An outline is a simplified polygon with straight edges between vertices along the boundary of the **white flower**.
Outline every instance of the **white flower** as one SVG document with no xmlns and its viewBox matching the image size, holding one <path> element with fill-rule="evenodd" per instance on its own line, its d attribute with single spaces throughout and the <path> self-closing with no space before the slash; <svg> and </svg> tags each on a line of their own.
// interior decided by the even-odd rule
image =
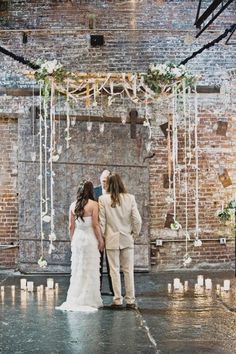
<svg viewBox="0 0 236 354">
<path fill-rule="evenodd" d="M 151 64 L 149 67 L 149 68 L 151 72 L 155 72 L 156 70 L 156 68 L 154 64 Z"/>
<path fill-rule="evenodd" d="M 182 76 L 182 71 L 178 68 L 176 67 L 171 69 L 171 73 L 174 74 L 175 77 L 178 78 Z"/>
<path fill-rule="evenodd" d="M 58 64 L 56 59 L 55 59 L 51 61 L 46 61 L 46 62 L 42 64 L 40 69 L 42 70 L 44 69 L 46 70 L 48 74 L 52 74 L 55 71 L 61 68 L 62 66 L 59 62 Z"/>
</svg>

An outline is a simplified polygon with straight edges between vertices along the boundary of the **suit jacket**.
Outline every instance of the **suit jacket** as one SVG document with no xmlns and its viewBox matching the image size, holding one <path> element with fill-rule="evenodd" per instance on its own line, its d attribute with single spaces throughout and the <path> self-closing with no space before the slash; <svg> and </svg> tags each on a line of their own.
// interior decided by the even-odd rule
<svg viewBox="0 0 236 354">
<path fill-rule="evenodd" d="M 128 193 L 120 194 L 121 205 L 117 204 L 115 208 L 111 208 L 111 198 L 110 194 L 106 194 L 99 197 L 99 216 L 101 227 L 105 237 L 105 245 L 106 249 L 113 249 L 134 248 L 134 239 L 139 235 L 141 228 L 142 221 L 137 206 L 134 196 Z"/>
<path fill-rule="evenodd" d="M 94 189 L 94 193 L 96 201 L 98 201 L 99 198 L 102 194 L 102 187 L 100 184 L 98 187 L 97 185 Z"/>
</svg>

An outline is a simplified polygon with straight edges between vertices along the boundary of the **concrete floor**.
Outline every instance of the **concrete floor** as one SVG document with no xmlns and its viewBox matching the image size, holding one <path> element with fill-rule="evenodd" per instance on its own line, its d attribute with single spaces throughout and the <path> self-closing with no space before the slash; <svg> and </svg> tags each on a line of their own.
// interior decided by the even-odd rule
<svg viewBox="0 0 236 354">
<path fill-rule="evenodd" d="M 7 354 L 104 354 L 172 354 L 176 353 L 183 354 L 236 354 L 236 279 L 232 271 L 226 272 L 185 271 L 181 272 L 165 272 L 156 274 L 150 273 L 135 275 L 136 291 L 139 310 L 111 310 L 108 305 L 112 302 L 111 296 L 103 295 L 105 307 L 97 312 L 89 314 L 55 311 L 54 307 L 64 301 L 69 281 L 69 276 L 53 276 L 60 288 L 57 294 L 54 290 L 40 297 L 37 292 L 27 293 L 19 290 L 20 278 L 24 277 L 35 282 L 35 285 L 45 284 L 48 276 L 32 275 L 23 276 L 17 273 L 5 272 L 0 273 L 1 285 L 5 285 L 5 292 L 1 296 L 0 311 L 0 354 Z M 215 291 L 198 293 L 194 292 L 194 285 L 198 274 L 203 274 L 212 279 L 214 288 L 217 283 L 223 284 L 223 279 L 231 279 L 232 287 L 230 292 L 218 297 Z M 181 281 L 188 280 L 190 290 L 184 293 L 174 293 L 168 294 L 166 285 L 176 277 L 180 277 Z M 15 297 L 12 295 L 11 288 L 12 283 L 16 285 Z M 107 279 L 104 282 L 106 292 Z"/>
</svg>

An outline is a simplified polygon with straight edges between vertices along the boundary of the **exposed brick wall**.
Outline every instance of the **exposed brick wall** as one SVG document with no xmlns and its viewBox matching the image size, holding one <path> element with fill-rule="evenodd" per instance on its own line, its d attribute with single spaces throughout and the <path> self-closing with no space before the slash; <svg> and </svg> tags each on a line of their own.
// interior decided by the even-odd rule
<svg viewBox="0 0 236 354">
<path fill-rule="evenodd" d="M 193 247 L 193 242 L 195 235 L 195 203 L 194 199 L 195 183 L 195 172 L 192 166 L 188 171 L 188 230 L 191 240 L 188 244 L 188 251 L 192 259 L 192 266 L 201 263 L 213 263 L 233 261 L 235 257 L 234 214 L 232 214 L 232 221 L 227 225 L 223 225 L 216 216 L 217 210 L 221 210 L 223 202 L 225 206 L 234 197 L 236 186 L 235 171 L 236 167 L 235 162 L 236 153 L 233 148 L 235 139 L 236 124 L 232 116 L 228 122 L 228 129 L 225 137 L 216 133 L 217 127 L 217 117 L 207 112 L 199 112 L 198 136 L 199 148 L 199 227 L 200 229 L 199 236 L 203 241 L 202 247 Z M 151 240 L 162 239 L 164 245 L 157 248 L 153 242 L 151 249 L 151 261 L 154 266 L 161 267 L 181 266 L 184 255 L 186 251 L 185 244 L 185 219 L 186 215 L 185 211 L 184 170 L 180 174 L 180 179 L 177 175 L 176 182 L 177 208 L 177 219 L 181 224 L 183 228 L 180 232 L 174 231 L 164 227 L 167 213 L 173 214 L 173 203 L 168 205 L 166 198 L 168 195 L 168 189 L 164 188 L 163 179 L 163 175 L 167 173 L 167 141 L 160 129 L 156 128 L 156 157 L 150 161 L 150 211 L 151 217 L 150 228 Z M 233 183 L 230 187 L 224 188 L 218 178 L 218 174 L 222 166 L 226 167 Z M 179 163 L 183 165 L 183 142 L 179 147 L 178 151 L 179 155 Z M 221 245 L 219 241 L 220 237 L 227 237 L 227 245 Z M 184 131 L 180 129 L 178 134 L 180 138 L 184 136 Z M 193 151 L 193 161 L 195 159 Z"/>
<path fill-rule="evenodd" d="M 145 71 L 150 63 L 172 61 L 178 63 L 205 44 L 219 35 L 235 21 L 235 3 L 230 5 L 205 34 L 190 44 L 188 34 L 195 35 L 194 23 L 197 9 L 197 1 L 186 0 L 180 1 L 176 0 L 160 1 L 151 0 L 137 1 L 105 1 L 93 0 L 55 1 L 47 0 L 35 1 L 11 0 L 5 9 L 0 6 L 0 29 L 15 29 L 30 28 L 47 30 L 28 33 L 28 44 L 22 44 L 22 32 L 1 32 L 1 45 L 18 54 L 33 60 L 40 58 L 47 59 L 57 58 L 66 68 L 76 71 Z M 222 200 L 230 200 L 236 188 L 235 135 L 236 137 L 235 117 L 230 118 L 226 137 L 215 134 L 218 117 L 202 110 L 199 128 L 199 143 L 201 150 L 199 158 L 199 167 L 200 189 L 199 193 L 200 205 L 199 221 L 201 230 L 200 237 L 206 240 L 201 248 L 193 248 L 191 241 L 188 246 L 193 260 L 193 265 L 199 262 L 222 262 L 234 259 L 234 243 L 232 230 L 219 224 L 215 214 L 221 206 Z M 165 122 L 162 118 L 157 124 L 153 124 L 156 156 L 149 161 L 150 191 L 150 241 L 155 242 L 156 238 L 164 239 L 163 247 L 157 247 L 152 243 L 151 258 L 152 264 L 159 267 L 180 266 L 185 249 L 184 236 L 163 227 L 166 213 L 171 212 L 173 207 L 166 203 L 167 189 L 163 187 L 163 175 L 167 173 L 167 157 L 166 140 L 159 128 L 159 124 Z M 220 84 L 222 73 L 225 69 L 235 67 L 236 46 L 225 46 L 225 39 L 221 43 L 206 51 L 189 62 L 188 66 L 193 72 L 202 75 L 200 83 L 206 85 Z M 32 82 L 23 73 L 25 68 L 0 53 L 0 87 L 32 87 Z M 189 231 L 192 239 L 194 236 L 195 219 L 194 212 L 194 170 L 189 170 L 190 187 L 189 206 Z M 25 103 L 8 97 L 4 104 L 0 101 L 0 107 L 3 112 L 19 112 L 23 114 Z M 221 165 L 228 168 L 234 186 L 224 189 L 216 176 Z M 90 34 L 105 34 L 105 46 L 100 48 L 91 48 L 90 43 Z M 185 218 L 183 197 L 179 197 L 177 207 L 177 212 L 180 223 L 184 226 Z M 202 98 L 218 108 L 222 103 L 217 95 L 213 97 L 207 94 Z M 95 30 L 88 30 L 88 16 L 95 14 Z M 220 246 L 218 238 L 225 235 L 230 239 L 226 246 Z M 9 181 L 16 180 L 17 176 L 12 176 L 8 173 Z M 208 0 L 203 3 L 205 7 L 212 1 Z M 12 120 L 11 124 L 17 129 L 17 124 Z M 6 255 L 14 250 L 0 252 Z M 14 207 L 18 208 L 14 194 Z M 62 30 L 70 27 L 72 32 Z M 13 243 L 16 234 L 12 231 Z M 4 238 L 1 242 L 12 242 Z M 12 194 L 16 192 L 12 185 Z M 118 115 L 115 108 L 113 114 Z M 153 117 L 159 117 L 157 112 Z M 12 261 L 8 257 L 9 265 Z"/>
<path fill-rule="evenodd" d="M 0 149 L 1 153 L 0 158 L 0 199 L 0 245 L 14 245 L 18 244 L 18 206 L 17 183 L 17 155 L 18 135 L 17 120 L 2 118 L 0 117 Z M 4 266 L 11 267 L 16 265 L 17 261 L 18 248 L 4 249 L 0 247 L 0 266 Z"/>
</svg>

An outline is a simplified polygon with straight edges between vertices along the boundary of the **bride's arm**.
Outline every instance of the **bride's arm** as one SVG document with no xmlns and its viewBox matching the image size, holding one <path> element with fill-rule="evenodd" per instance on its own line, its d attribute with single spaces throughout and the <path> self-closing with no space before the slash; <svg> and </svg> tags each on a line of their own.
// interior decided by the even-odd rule
<svg viewBox="0 0 236 354">
<path fill-rule="evenodd" d="M 69 233 L 71 241 L 72 241 L 73 236 L 75 228 L 75 216 L 70 207 L 69 216 Z"/>
<path fill-rule="evenodd" d="M 98 212 L 98 203 L 95 202 L 94 205 L 92 215 L 92 225 L 97 239 L 99 244 L 98 245 L 99 250 L 102 251 L 103 251 L 104 247 L 104 241 L 101 230 L 98 217 L 99 213 Z"/>
</svg>

